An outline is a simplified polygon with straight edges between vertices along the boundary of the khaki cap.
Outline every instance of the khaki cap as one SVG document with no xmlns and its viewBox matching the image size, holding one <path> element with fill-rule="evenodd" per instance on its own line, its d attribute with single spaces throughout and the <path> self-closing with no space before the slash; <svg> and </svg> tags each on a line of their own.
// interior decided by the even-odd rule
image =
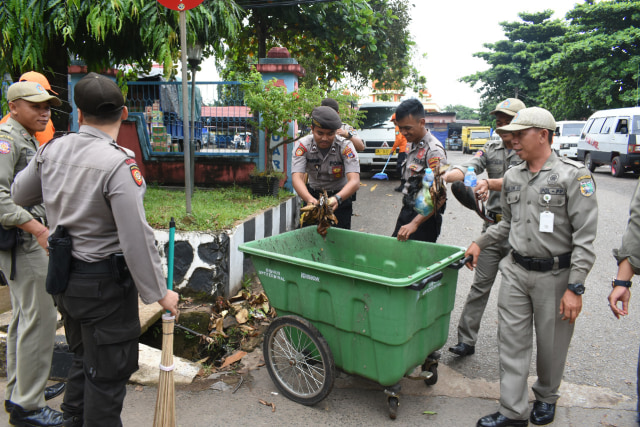
<svg viewBox="0 0 640 427">
<path fill-rule="evenodd" d="M 45 88 L 40 83 L 25 81 L 15 83 L 10 86 L 7 92 L 7 101 L 12 102 L 18 99 L 23 99 L 27 101 L 36 103 L 43 102 L 49 102 L 51 105 L 58 106 L 62 105 L 61 100 L 54 96 L 49 94 Z"/>
<path fill-rule="evenodd" d="M 501 112 L 511 116 L 516 116 L 517 112 L 525 108 L 526 108 L 525 104 L 520 100 L 516 98 L 508 98 L 503 101 L 497 104 L 496 108 L 489 114 L 494 114 L 498 112 Z"/>
<path fill-rule="evenodd" d="M 536 128 L 547 129 L 553 131 L 556 129 L 556 123 L 554 118 L 548 110 L 538 107 L 531 107 L 520 110 L 513 119 L 510 124 L 496 129 L 501 132 L 512 132 L 530 128 Z"/>
</svg>

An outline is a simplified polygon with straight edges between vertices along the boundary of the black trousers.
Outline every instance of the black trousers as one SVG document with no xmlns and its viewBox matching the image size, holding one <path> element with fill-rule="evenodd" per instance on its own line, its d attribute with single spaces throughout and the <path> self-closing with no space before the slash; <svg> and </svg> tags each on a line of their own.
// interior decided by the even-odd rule
<svg viewBox="0 0 640 427">
<path fill-rule="evenodd" d="M 67 288 L 64 293 L 54 297 L 63 318 L 67 342 L 74 355 L 68 378 L 66 390 L 61 408 L 65 414 L 82 417 L 86 426 L 122 427 L 120 416 L 126 391 L 126 384 L 132 373 L 138 369 L 138 338 L 140 334 L 140 327 L 138 313 L 138 293 L 131 277 L 120 283 L 115 282 L 109 267 L 105 263 L 104 270 L 91 272 L 72 270 Z"/>
<path fill-rule="evenodd" d="M 409 239 L 414 240 L 435 243 L 441 231 L 442 219 L 442 214 L 444 211 L 444 206 L 442 209 L 420 225 L 414 233 L 410 235 Z M 417 212 L 411 206 L 403 205 L 397 220 L 395 229 L 391 237 L 397 237 L 400 228 L 405 225 L 410 223 L 417 215 Z"/>
</svg>

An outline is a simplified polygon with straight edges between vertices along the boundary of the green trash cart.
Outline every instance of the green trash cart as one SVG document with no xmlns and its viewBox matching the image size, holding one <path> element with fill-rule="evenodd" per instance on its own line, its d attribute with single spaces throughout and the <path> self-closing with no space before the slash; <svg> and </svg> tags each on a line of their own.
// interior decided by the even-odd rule
<svg viewBox="0 0 640 427">
<path fill-rule="evenodd" d="M 421 379 L 429 386 L 437 381 L 437 357 L 428 357 L 444 345 L 447 339 L 451 312 L 454 304 L 458 271 L 464 264 L 464 248 L 414 241 L 399 242 L 394 238 L 334 228 L 329 229 L 326 239 L 319 235 L 315 227 L 306 227 L 240 245 L 239 249 L 251 256 L 255 268 L 271 304 L 278 314 L 265 333 L 263 348 L 266 367 L 277 388 L 289 399 L 305 405 L 313 405 L 325 398 L 332 389 L 336 367 L 348 373 L 368 378 L 386 387 L 391 418 L 395 418 L 398 405 L 399 381 L 422 365 Z"/>
</svg>

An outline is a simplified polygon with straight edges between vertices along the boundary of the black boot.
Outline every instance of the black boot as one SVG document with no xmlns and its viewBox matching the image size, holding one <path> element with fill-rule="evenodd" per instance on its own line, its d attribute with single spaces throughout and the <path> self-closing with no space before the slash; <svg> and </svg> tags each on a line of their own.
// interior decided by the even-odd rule
<svg viewBox="0 0 640 427">
<path fill-rule="evenodd" d="M 64 413 L 63 415 L 63 419 L 64 421 L 62 425 L 64 427 L 83 427 L 83 418 L 80 416 L 73 415 L 68 413 Z"/>
</svg>

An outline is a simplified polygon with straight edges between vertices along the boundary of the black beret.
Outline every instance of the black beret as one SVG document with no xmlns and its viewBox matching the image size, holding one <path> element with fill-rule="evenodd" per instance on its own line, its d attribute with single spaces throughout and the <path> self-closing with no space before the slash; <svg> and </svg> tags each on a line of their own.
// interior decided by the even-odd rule
<svg viewBox="0 0 640 427">
<path fill-rule="evenodd" d="M 326 129 L 335 130 L 341 128 L 342 124 L 340 117 L 337 112 L 330 107 L 326 106 L 315 107 L 312 113 L 312 124 L 315 126 Z"/>
<path fill-rule="evenodd" d="M 330 107 L 339 113 L 339 105 L 337 101 L 335 99 L 331 98 L 326 98 L 321 101 L 321 106 L 326 106 Z"/>
<path fill-rule="evenodd" d="M 114 81 L 109 78 L 99 74 L 92 72 L 83 77 L 75 86 L 74 91 L 74 100 L 78 108 L 85 113 L 96 116 L 102 114 L 106 114 L 122 110 L 124 106 L 124 98 L 120 89 Z"/>
</svg>

